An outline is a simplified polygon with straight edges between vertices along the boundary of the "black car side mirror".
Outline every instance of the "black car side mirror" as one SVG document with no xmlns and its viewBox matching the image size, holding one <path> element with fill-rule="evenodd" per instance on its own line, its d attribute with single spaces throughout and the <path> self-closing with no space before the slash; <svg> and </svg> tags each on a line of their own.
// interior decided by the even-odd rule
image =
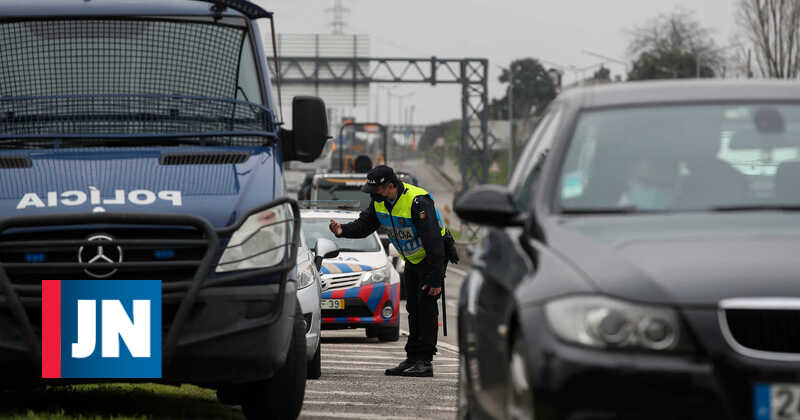
<svg viewBox="0 0 800 420">
<path fill-rule="evenodd" d="M 320 156 L 328 138 L 328 124 L 325 105 L 321 98 L 309 96 L 298 96 L 293 98 L 292 105 L 292 131 L 280 129 L 279 134 L 284 155 L 284 161 L 291 161 L 312 162 Z"/>
<path fill-rule="evenodd" d="M 333 241 L 323 238 L 317 239 L 314 249 L 314 261 L 315 265 L 318 270 L 320 269 L 323 259 L 328 258 L 333 258 L 339 255 L 339 250 L 337 245 Z"/>
<path fill-rule="evenodd" d="M 514 204 L 510 193 L 506 187 L 497 185 L 480 185 L 464 193 L 455 204 L 455 211 L 461 220 L 482 225 L 499 226 L 522 226 L 524 222 Z"/>
</svg>

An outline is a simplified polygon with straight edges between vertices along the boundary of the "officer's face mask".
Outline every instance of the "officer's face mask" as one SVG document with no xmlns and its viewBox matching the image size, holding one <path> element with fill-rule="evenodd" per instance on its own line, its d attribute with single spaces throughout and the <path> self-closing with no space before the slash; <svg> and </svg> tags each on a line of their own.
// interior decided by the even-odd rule
<svg viewBox="0 0 800 420">
<path fill-rule="evenodd" d="M 370 193 L 370 196 L 373 201 L 380 202 L 384 201 L 386 198 L 383 196 L 377 193 Z"/>
</svg>

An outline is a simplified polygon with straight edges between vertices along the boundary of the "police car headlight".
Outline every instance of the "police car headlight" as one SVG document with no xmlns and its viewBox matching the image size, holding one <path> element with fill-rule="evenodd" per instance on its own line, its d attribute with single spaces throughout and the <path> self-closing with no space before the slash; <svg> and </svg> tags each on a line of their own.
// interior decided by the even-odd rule
<svg viewBox="0 0 800 420">
<path fill-rule="evenodd" d="M 313 267 L 311 262 L 306 262 L 298 264 L 297 268 L 298 274 L 298 289 L 302 289 L 307 287 L 313 284 L 314 280 L 314 276 Z"/>
<path fill-rule="evenodd" d="M 251 215 L 232 236 L 217 265 L 216 272 L 223 272 L 270 267 L 280 264 L 287 256 L 288 247 L 292 241 L 293 217 L 291 205 L 285 204 Z"/>
<path fill-rule="evenodd" d="M 374 283 L 386 282 L 390 280 L 391 270 L 390 272 L 390 267 L 387 263 L 387 265 L 375 270 L 364 272 L 361 277 L 361 284 L 364 285 Z"/>
<path fill-rule="evenodd" d="M 672 308 L 635 304 L 600 296 L 578 296 L 553 300 L 545 305 L 545 310 L 549 324 L 557 336 L 566 341 L 598 348 L 618 348 L 656 350 L 674 350 L 679 346 L 681 338 L 679 316 Z"/>
</svg>

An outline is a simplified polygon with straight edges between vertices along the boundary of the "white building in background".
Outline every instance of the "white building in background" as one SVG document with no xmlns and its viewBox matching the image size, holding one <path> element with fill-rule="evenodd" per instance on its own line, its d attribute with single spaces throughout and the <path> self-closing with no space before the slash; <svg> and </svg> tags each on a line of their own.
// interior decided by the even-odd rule
<svg viewBox="0 0 800 420">
<path fill-rule="evenodd" d="M 287 127 L 291 127 L 291 102 L 293 97 L 303 95 L 319 96 L 324 100 L 329 111 L 330 128 L 333 132 L 338 129 L 342 117 L 352 115 L 354 109 L 359 108 L 369 109 L 370 99 L 370 83 L 322 84 L 307 83 L 309 84 L 282 84 L 281 89 L 281 97 L 283 104 L 283 116 Z M 277 43 L 278 57 L 333 57 L 337 58 L 370 57 L 370 40 L 368 35 L 334 34 L 278 34 L 276 39 Z M 292 79 L 306 77 L 314 74 L 315 68 L 313 61 L 308 61 L 298 66 L 292 66 L 287 69 L 287 62 L 282 62 L 281 67 L 285 69 L 284 77 Z M 331 73 L 344 77 L 353 77 L 353 68 L 343 64 L 332 64 L 326 66 L 320 73 L 320 77 L 330 77 Z M 360 68 L 355 73 L 370 74 L 370 66 L 368 62 L 358 64 Z"/>
</svg>

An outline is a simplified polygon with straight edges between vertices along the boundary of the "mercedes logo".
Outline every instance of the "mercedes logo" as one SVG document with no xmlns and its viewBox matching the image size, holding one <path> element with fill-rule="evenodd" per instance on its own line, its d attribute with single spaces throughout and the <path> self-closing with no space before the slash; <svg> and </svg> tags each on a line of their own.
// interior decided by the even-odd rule
<svg viewBox="0 0 800 420">
<path fill-rule="evenodd" d="M 123 263 L 123 254 L 120 246 L 99 245 L 95 246 L 81 246 L 78 251 L 78 263 L 97 264 L 99 268 L 83 269 L 86 274 L 95 278 L 107 278 L 118 272 L 118 268 L 102 270 L 100 266 L 106 264 Z M 90 241 L 113 241 L 114 239 L 108 235 L 99 234 L 91 236 L 86 240 Z"/>
</svg>

